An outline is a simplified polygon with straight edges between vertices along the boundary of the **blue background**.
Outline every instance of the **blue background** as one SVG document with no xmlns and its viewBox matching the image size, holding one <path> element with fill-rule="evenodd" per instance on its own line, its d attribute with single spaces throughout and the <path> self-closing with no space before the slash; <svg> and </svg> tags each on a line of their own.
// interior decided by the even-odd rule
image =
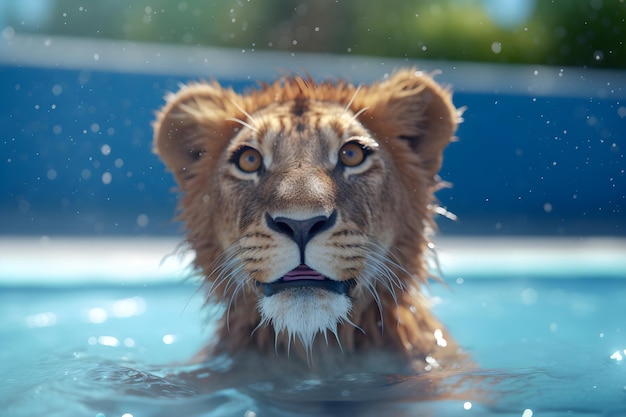
<svg viewBox="0 0 626 417">
<path fill-rule="evenodd" d="M 0 65 L 0 234 L 62 235 L 166 235 L 179 232 L 181 225 L 172 220 L 176 205 L 173 178 L 151 150 L 151 122 L 157 109 L 164 104 L 163 95 L 189 79 L 184 77 L 86 70 L 48 69 Z M 460 218 L 455 222 L 441 217 L 438 221 L 443 235 L 625 235 L 623 206 L 626 201 L 626 181 L 624 153 L 626 130 L 626 103 L 610 98 L 548 97 L 526 95 L 456 92 L 453 100 L 457 106 L 466 106 L 465 120 L 458 130 L 459 141 L 449 145 L 440 177 L 454 185 L 437 193 L 441 204 Z M 239 90 L 252 83 L 242 80 L 221 81 Z M 110 183 L 102 182 L 110 174 Z"/>
</svg>

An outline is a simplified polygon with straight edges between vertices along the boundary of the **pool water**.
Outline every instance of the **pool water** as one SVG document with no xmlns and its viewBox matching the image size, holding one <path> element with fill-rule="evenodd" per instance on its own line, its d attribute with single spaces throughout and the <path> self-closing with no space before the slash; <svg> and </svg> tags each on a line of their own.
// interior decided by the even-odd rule
<svg viewBox="0 0 626 417">
<path fill-rule="evenodd" d="M 482 368 L 459 382 L 459 375 L 451 375 L 444 385 L 461 392 L 479 390 L 485 394 L 479 398 L 442 401 L 414 394 L 428 388 L 428 376 L 357 374 L 326 380 L 298 380 L 284 387 L 258 385 L 211 392 L 188 377 L 225 364 L 189 365 L 183 364 L 211 338 L 211 321 L 219 312 L 216 307 L 205 307 L 197 286 L 190 283 L 90 284 L 87 275 L 84 284 L 61 287 L 4 285 L 0 290 L 0 376 L 0 414 L 10 416 L 90 416 L 95 417 L 188 416 L 390 415 L 399 416 L 626 416 L 626 286 L 620 277 L 590 276 L 567 279 L 544 276 L 505 276 L 484 278 L 473 276 L 447 277 L 447 285 L 434 284 L 430 290 L 435 312 Z M 329 401 L 309 401 L 313 398 L 325 398 Z"/>
</svg>

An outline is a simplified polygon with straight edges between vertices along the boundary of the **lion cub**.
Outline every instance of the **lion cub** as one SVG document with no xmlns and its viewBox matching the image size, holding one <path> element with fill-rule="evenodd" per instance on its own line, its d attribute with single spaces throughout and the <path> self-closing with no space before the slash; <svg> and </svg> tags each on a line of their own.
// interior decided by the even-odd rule
<svg viewBox="0 0 626 417">
<path fill-rule="evenodd" d="M 259 360 L 280 361 L 293 368 L 328 369 L 362 368 L 366 364 L 391 372 L 390 363 L 398 369 L 431 370 L 445 361 L 455 363 L 462 355 L 441 324 L 432 316 L 420 291 L 428 276 L 425 255 L 434 224 L 431 218 L 443 150 L 453 138 L 460 116 L 451 100 L 451 94 L 422 72 L 402 69 L 380 82 L 365 86 L 333 81 L 318 83 L 307 77 L 292 76 L 241 95 L 216 83 L 189 84 L 168 98 L 155 123 L 155 149 L 175 177 L 182 193 L 180 217 L 187 229 L 187 241 L 196 254 L 195 263 L 208 290 L 208 297 L 225 305 L 214 342 L 205 350 L 205 355 L 227 355 L 258 364 Z"/>
</svg>

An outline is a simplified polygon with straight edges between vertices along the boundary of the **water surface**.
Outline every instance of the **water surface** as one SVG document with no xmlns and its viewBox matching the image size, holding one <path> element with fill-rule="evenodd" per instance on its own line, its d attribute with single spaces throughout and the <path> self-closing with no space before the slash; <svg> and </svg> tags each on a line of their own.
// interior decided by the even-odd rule
<svg viewBox="0 0 626 417">
<path fill-rule="evenodd" d="M 482 368 L 467 375 L 442 375 L 442 387 L 461 394 L 458 400 L 441 400 L 430 396 L 431 375 L 382 375 L 367 373 L 339 375 L 325 379 L 299 379 L 279 384 L 272 381 L 213 392 L 201 383 L 203 376 L 222 371 L 227 362 L 198 365 L 183 364 L 211 338 L 211 320 L 219 311 L 214 307 L 204 308 L 196 287 L 189 284 L 55 288 L 49 287 L 4 287 L 0 293 L 0 373 L 4 381 L 0 386 L 0 414 L 15 416 L 67 416 L 122 417 L 186 415 L 193 416 L 383 415 L 520 416 L 626 416 L 626 336 L 624 327 L 626 288 L 618 278 L 547 279 L 542 277 L 485 279 L 469 277 L 452 279 L 449 288 L 434 284 L 431 295 L 436 313 Z M 484 392 L 464 398 L 466 392 Z"/>
</svg>

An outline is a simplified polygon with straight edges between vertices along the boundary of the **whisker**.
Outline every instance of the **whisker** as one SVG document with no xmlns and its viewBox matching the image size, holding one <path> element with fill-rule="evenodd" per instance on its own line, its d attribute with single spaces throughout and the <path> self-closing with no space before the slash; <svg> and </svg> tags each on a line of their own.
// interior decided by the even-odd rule
<svg viewBox="0 0 626 417">
<path fill-rule="evenodd" d="M 180 317 L 184 316 L 183 315 L 187 310 L 187 309 L 190 305 L 194 297 L 198 296 L 198 293 L 201 291 L 202 287 L 203 286 L 199 286 L 189 298 L 183 307 L 183 308 L 180 314 Z"/>
<path fill-rule="evenodd" d="M 233 292 L 232 299 L 233 297 L 234 301 L 233 306 L 235 310 L 237 307 L 237 295 L 241 292 L 245 300 L 245 291 L 242 291 L 246 284 L 246 280 L 238 280 L 238 282 Z"/>
<path fill-rule="evenodd" d="M 228 275 L 226 275 L 227 280 L 227 284 L 224 288 L 224 292 L 225 294 L 234 286 L 238 285 L 238 284 L 234 278 L 239 277 L 244 267 L 244 266 L 240 264 L 234 268 L 228 271 Z"/>
<path fill-rule="evenodd" d="M 212 281 L 208 291 L 208 297 L 213 296 L 215 291 L 223 282 L 229 278 L 228 276 L 232 270 L 234 265 L 239 251 L 233 246 L 232 246 L 218 256 L 213 263 L 214 267 L 207 277 Z"/>
<path fill-rule="evenodd" d="M 291 342 L 292 336 L 295 339 L 295 335 L 293 335 L 291 331 L 288 331 L 287 334 L 287 357 L 291 356 L 290 355 Z M 294 343 L 295 341 L 294 339 Z"/>
<path fill-rule="evenodd" d="M 213 297 L 219 286 L 226 282 L 231 282 L 231 277 L 233 272 L 233 268 L 228 268 L 225 266 L 218 275 L 213 281 L 209 289 L 208 297 Z M 223 292 L 226 293 L 228 289 L 228 285 L 224 288 Z"/>
<path fill-rule="evenodd" d="M 224 293 L 228 293 L 228 292 L 232 287 L 232 292 L 230 295 L 230 299 L 234 298 L 241 289 L 241 288 L 245 283 L 245 277 L 241 271 L 242 267 L 238 267 L 238 270 L 234 271 L 230 276 L 228 282 L 224 288 Z M 234 306 L 237 307 L 237 300 L 234 300 Z"/>
<path fill-rule="evenodd" d="M 384 331 L 384 324 L 382 310 L 384 307 L 378 294 L 379 289 L 383 288 L 389 293 L 394 304 L 398 307 L 398 291 L 405 292 L 412 285 L 409 283 L 417 278 L 407 270 L 397 256 L 384 247 L 373 238 L 367 248 L 366 257 L 367 261 L 365 275 L 367 278 L 364 286 L 374 299 L 379 309 L 379 313 L 381 318 L 381 325 Z M 400 279 L 402 275 L 406 275 L 410 280 L 408 284 L 406 280 Z"/>
<path fill-rule="evenodd" d="M 355 328 L 360 331 L 364 334 L 366 334 L 365 330 L 353 322 L 346 316 L 345 318 L 341 320 L 342 325 L 345 322 L 351 325 Z"/>
<path fill-rule="evenodd" d="M 230 117 L 225 119 L 226 120 L 235 122 L 245 127 L 247 127 L 255 132 L 258 132 L 258 129 L 250 124 L 240 119 L 234 117 Z"/>
<path fill-rule="evenodd" d="M 229 300 L 226 307 L 226 318 L 227 330 L 230 331 L 230 315 L 233 305 L 237 306 L 236 305 L 236 301 L 235 297 L 236 293 L 232 293 L 234 294 L 229 297 Z"/>
<path fill-rule="evenodd" d="M 370 242 L 370 245 L 375 249 L 374 253 L 380 256 L 384 259 L 385 263 L 390 265 L 409 276 L 409 277 L 413 277 L 413 274 L 406 269 L 401 263 L 397 256 L 381 246 L 381 245 L 375 242 Z M 399 281 L 401 286 L 406 289 L 404 284 Z"/>
<path fill-rule="evenodd" d="M 337 330 L 337 326 L 335 326 L 333 330 L 332 328 L 331 331 L 334 335 L 340 350 L 341 350 L 342 354 L 344 352 L 343 347 L 339 338 Z M 358 328 L 360 327 L 356 326 L 354 327 Z M 347 321 L 350 322 L 350 320 Z"/>
<path fill-rule="evenodd" d="M 231 103 L 250 120 L 253 124 L 257 124 L 257 122 L 255 118 L 237 103 L 236 101 L 232 100 L 231 99 Z M 251 128 L 255 131 L 257 131 L 257 129 L 252 127 Z"/>
<path fill-rule="evenodd" d="M 381 322 L 381 332 L 384 328 L 384 320 L 382 303 L 373 283 L 369 280 L 365 280 L 364 286 L 366 290 L 370 293 L 373 299 L 374 299 L 379 311 L 379 315 Z M 375 282 L 377 280 L 373 277 L 372 277 Z"/>
<path fill-rule="evenodd" d="M 405 286 L 397 276 L 384 262 L 385 259 L 384 256 L 382 260 L 374 258 L 369 258 L 372 262 L 371 265 L 377 272 L 378 281 L 389 291 L 392 296 L 397 307 L 397 297 L 395 288 L 397 288 L 404 293 L 405 289 Z"/>
<path fill-rule="evenodd" d="M 377 282 L 384 286 L 386 290 L 390 293 L 394 302 L 396 306 L 398 305 L 397 300 L 397 296 L 394 287 L 393 280 L 389 275 L 389 271 L 382 263 L 375 262 L 372 266 L 376 273 L 375 278 L 376 282 Z M 385 277 L 387 279 L 381 279 Z"/>
<path fill-rule="evenodd" d="M 203 284 L 208 287 L 205 303 L 217 296 L 219 290 L 222 300 L 217 300 L 224 303 L 226 308 L 225 317 L 227 330 L 230 331 L 230 314 L 232 310 L 237 308 L 238 299 L 243 297 L 246 302 L 246 293 L 245 288 L 249 281 L 246 273 L 244 269 L 244 265 L 238 257 L 241 251 L 239 244 L 235 242 L 221 253 L 212 263 L 213 268 L 205 280 Z"/>
<path fill-rule="evenodd" d="M 343 112 L 344 114 L 348 112 L 350 108 L 357 96 L 361 89 L 361 85 L 358 85 L 356 88 L 354 93 L 345 107 Z M 357 113 L 360 114 L 361 112 Z"/>
<path fill-rule="evenodd" d="M 355 121 L 360 115 L 369 109 L 370 108 L 366 106 L 354 114 L 350 121 L 351 122 Z"/>
<path fill-rule="evenodd" d="M 261 320 L 260 320 L 256 327 L 251 331 L 250 336 L 253 336 L 257 330 L 261 327 L 266 324 L 267 320 L 263 319 Z"/>
<path fill-rule="evenodd" d="M 239 281 L 235 287 L 231 296 L 229 297 L 229 301 L 226 310 L 226 318 L 227 328 L 230 332 L 230 312 L 233 305 L 236 309 L 237 301 L 237 295 L 240 290 L 245 283 L 244 278 L 240 275 L 232 277 L 236 279 L 231 279 L 226 287 L 230 286 L 233 281 Z"/>
</svg>

